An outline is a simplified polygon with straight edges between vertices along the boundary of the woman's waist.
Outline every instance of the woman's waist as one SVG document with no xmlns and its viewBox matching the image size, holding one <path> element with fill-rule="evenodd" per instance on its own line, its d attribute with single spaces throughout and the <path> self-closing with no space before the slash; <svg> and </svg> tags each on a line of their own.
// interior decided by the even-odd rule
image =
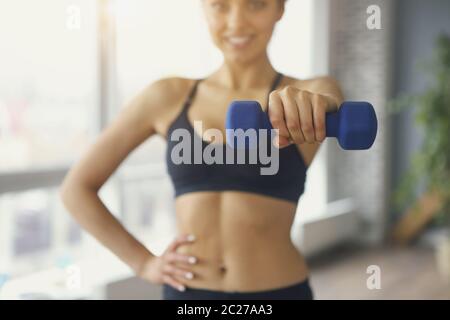
<svg viewBox="0 0 450 320">
<path fill-rule="evenodd" d="M 195 236 L 196 240 L 183 246 L 179 247 L 180 252 L 193 255 L 197 254 L 212 262 L 216 261 L 222 263 L 246 263 L 246 259 L 254 261 L 274 257 L 281 259 L 289 258 L 296 254 L 299 254 L 292 241 L 291 236 L 291 225 L 287 222 L 277 222 L 260 218 L 238 217 L 210 217 L 200 214 L 187 217 L 177 220 L 177 233 L 181 235 L 191 234 Z"/>
<path fill-rule="evenodd" d="M 195 275 L 192 279 L 182 279 L 183 284 L 188 287 L 197 288 L 202 288 L 223 291 L 247 291 L 270 290 L 274 288 L 288 286 L 303 281 L 308 278 L 309 272 L 305 261 L 299 252 L 281 255 L 275 251 L 264 255 L 258 255 L 252 254 L 235 256 L 225 256 L 221 258 L 216 255 L 212 258 L 208 258 L 208 254 L 203 253 L 199 253 L 195 256 L 200 256 L 196 264 L 189 266 L 189 270 Z"/>
<path fill-rule="evenodd" d="M 192 267 L 195 277 L 190 280 L 186 280 L 191 286 L 198 287 L 222 289 L 256 289 L 262 286 L 275 286 L 291 283 L 295 280 L 300 280 L 306 276 L 307 272 L 303 258 L 291 241 L 290 232 L 295 214 L 295 206 L 288 202 L 271 199 L 247 193 L 235 192 L 209 192 L 205 193 L 193 193 L 179 197 L 176 202 L 177 230 L 179 234 L 193 234 L 197 237 L 194 242 L 179 247 L 176 251 L 194 256 L 198 259 L 198 263 Z"/>
<path fill-rule="evenodd" d="M 282 263 L 287 260 L 291 260 L 302 256 L 291 240 L 289 235 L 278 236 L 274 236 L 258 234 L 244 234 L 238 231 L 233 235 L 224 236 L 220 234 L 215 235 L 192 232 L 186 230 L 178 234 L 195 234 L 195 241 L 191 243 L 187 243 L 178 247 L 177 252 L 184 254 L 195 256 L 199 259 L 203 259 L 211 264 L 224 264 L 237 266 L 255 262 L 263 263 L 270 259 L 276 259 Z"/>
<path fill-rule="evenodd" d="M 188 267 L 194 274 L 194 279 L 185 280 L 185 284 L 192 287 L 222 290 L 261 290 L 279 286 L 288 285 L 305 279 L 308 274 L 306 263 L 300 252 L 293 246 L 292 242 L 281 239 L 270 241 L 244 240 L 244 237 L 236 235 L 232 245 L 217 240 L 207 239 L 197 236 L 194 243 L 178 248 L 177 251 L 197 258 L 197 263 Z M 238 245 L 239 240 L 243 240 L 242 244 Z"/>
</svg>

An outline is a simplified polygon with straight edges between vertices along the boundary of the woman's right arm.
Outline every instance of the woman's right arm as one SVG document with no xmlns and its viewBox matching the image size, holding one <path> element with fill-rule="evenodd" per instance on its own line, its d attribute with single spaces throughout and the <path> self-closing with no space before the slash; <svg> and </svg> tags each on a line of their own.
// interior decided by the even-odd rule
<svg viewBox="0 0 450 320">
<path fill-rule="evenodd" d="M 128 265 L 139 276 L 150 260 L 154 257 L 150 251 L 126 230 L 122 224 L 114 217 L 100 199 L 98 195 L 99 190 L 130 152 L 155 133 L 155 126 L 159 118 L 167 116 L 170 106 L 174 106 L 180 98 L 182 90 L 182 82 L 178 79 L 162 79 L 148 86 L 132 99 L 109 126 L 104 130 L 83 157 L 71 169 L 66 176 L 59 190 L 62 202 L 74 218 L 83 228 Z"/>
</svg>

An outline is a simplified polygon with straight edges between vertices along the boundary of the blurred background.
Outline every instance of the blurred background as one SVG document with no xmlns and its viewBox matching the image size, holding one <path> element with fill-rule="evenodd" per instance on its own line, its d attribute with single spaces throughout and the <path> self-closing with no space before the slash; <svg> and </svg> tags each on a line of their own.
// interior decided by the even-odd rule
<svg viewBox="0 0 450 320">
<path fill-rule="evenodd" d="M 450 2 L 446 0 L 370 0 L 289 0 L 284 17 L 275 31 L 269 53 L 275 68 L 288 75 L 301 78 L 330 74 L 340 82 L 347 100 L 369 100 L 376 108 L 379 124 L 377 140 L 370 150 L 353 152 L 340 149 L 335 140 L 327 139 L 309 170 L 305 194 L 301 198 L 291 234 L 294 243 L 305 253 L 311 269 L 311 282 L 317 299 L 450 299 L 450 225 L 444 223 L 450 215 L 445 179 L 450 177 L 450 86 L 446 70 L 450 75 Z M 61 203 L 57 190 L 71 165 L 79 159 L 101 131 L 136 93 L 150 83 L 163 77 L 178 76 L 197 78 L 206 76 L 221 64 L 221 55 L 211 42 L 198 0 L 0 0 L 0 299 L 160 299 L 162 289 L 137 279 L 128 268 L 77 226 Z M 164 161 L 165 142 L 156 136 L 138 147 L 125 161 L 100 191 L 101 198 L 114 215 L 155 254 L 161 254 L 175 234 L 173 192 Z"/>
</svg>

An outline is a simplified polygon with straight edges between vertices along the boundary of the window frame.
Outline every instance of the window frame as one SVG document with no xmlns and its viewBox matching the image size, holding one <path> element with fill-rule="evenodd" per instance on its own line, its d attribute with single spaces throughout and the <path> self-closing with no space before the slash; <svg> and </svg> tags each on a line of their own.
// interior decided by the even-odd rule
<svg viewBox="0 0 450 320">
<path fill-rule="evenodd" d="M 115 40 L 114 0 L 97 0 L 97 51 L 98 75 L 97 102 L 96 111 L 98 115 L 95 133 L 100 133 L 107 125 L 119 109 L 117 68 L 115 52 Z M 23 192 L 35 189 L 53 189 L 59 186 L 70 169 L 71 164 L 54 167 L 46 167 L 6 172 L 0 172 L 0 197 L 5 194 L 15 192 Z M 313 55 L 313 70 L 318 74 L 328 73 L 328 37 L 329 33 L 328 26 L 328 0 L 316 0 L 314 4 L 314 12 L 326 12 L 319 18 L 314 20 L 314 31 L 317 35 L 312 45 Z M 125 185 L 132 177 L 127 173 L 133 170 L 125 166 L 112 176 L 110 182 L 116 190 L 120 209 L 119 215 L 123 215 L 125 203 L 122 198 Z M 7 228 L 8 224 L 0 223 L 0 248 L 8 257 L 8 252 L 12 250 L 11 241 L 11 237 L 7 238 L 8 232 Z M 327 163 L 326 149 L 323 145 L 324 150 L 314 162 L 321 161 L 326 171 Z M 61 237 L 56 236 L 52 244 L 48 254 L 61 246 Z M 1 221 L 11 221 L 12 212 L 2 213 Z M 160 164 L 149 164 L 148 168 L 153 168 L 155 173 L 161 169 Z M 86 242 L 82 236 L 80 248 Z M 53 236 L 57 232 L 52 226 Z M 329 201 L 327 197 L 324 206 Z M 148 176 L 153 175 L 149 172 Z"/>
<path fill-rule="evenodd" d="M 97 122 L 93 132 L 98 135 L 107 125 L 114 108 L 110 107 L 113 105 L 116 80 L 114 65 L 114 44 L 114 17 L 113 13 L 114 5 L 114 0 L 97 0 L 95 5 L 97 6 L 97 53 L 96 51 L 98 69 L 97 76 L 96 100 L 97 104 L 95 112 L 97 113 Z M 51 195 L 54 189 L 58 189 L 73 164 L 64 165 L 37 167 L 33 167 L 29 169 L 6 171 L 0 171 L 0 197 L 12 193 L 18 193 L 47 188 Z M 13 244 L 12 246 L 13 237 L 7 235 L 11 235 L 11 222 L 13 218 L 11 212 L 1 213 L 3 222 L 0 226 L 0 244 L 0 248 L 4 254 L 4 269 L 16 262 L 23 266 L 28 259 L 48 260 L 54 258 L 52 254 L 59 248 L 68 246 L 63 244 L 65 238 L 57 229 L 61 224 L 61 219 L 55 219 L 54 212 L 51 212 L 52 226 L 52 241 L 49 250 L 24 255 L 20 257 L 12 257 Z M 120 190 L 117 185 L 119 180 L 114 175 L 109 182 L 116 190 Z M 81 242 L 77 247 L 82 248 L 85 242 L 82 236 Z"/>
</svg>

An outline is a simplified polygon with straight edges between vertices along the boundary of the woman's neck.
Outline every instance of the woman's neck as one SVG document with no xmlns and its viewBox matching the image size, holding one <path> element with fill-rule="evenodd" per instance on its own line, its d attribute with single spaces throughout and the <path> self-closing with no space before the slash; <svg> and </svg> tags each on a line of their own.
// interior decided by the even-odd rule
<svg viewBox="0 0 450 320">
<path fill-rule="evenodd" d="M 262 57 L 253 61 L 248 64 L 244 64 L 233 61 L 227 61 L 226 59 L 224 63 L 211 77 L 214 81 L 220 83 L 220 85 L 234 91 L 245 91 L 249 89 L 267 88 L 268 81 L 272 81 L 275 76 L 276 76 L 277 72 L 271 64 L 266 54 Z"/>
</svg>

